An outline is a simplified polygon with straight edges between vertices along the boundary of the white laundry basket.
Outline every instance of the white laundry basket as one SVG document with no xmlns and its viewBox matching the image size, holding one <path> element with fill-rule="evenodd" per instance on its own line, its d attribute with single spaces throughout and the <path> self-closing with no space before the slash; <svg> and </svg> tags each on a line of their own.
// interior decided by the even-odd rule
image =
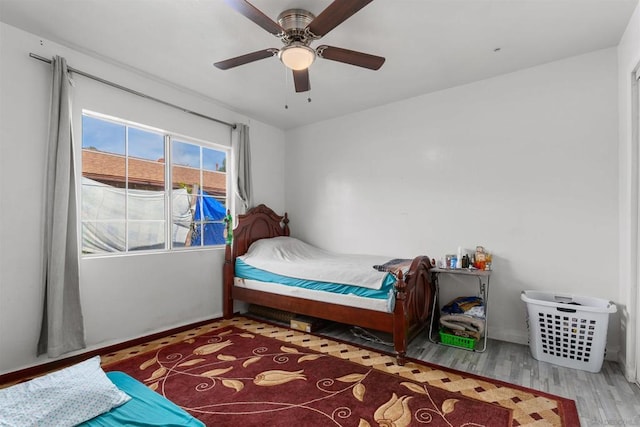
<svg viewBox="0 0 640 427">
<path fill-rule="evenodd" d="M 535 359 L 567 367 L 584 370 L 591 372 L 600 372 L 604 358 L 609 315 L 617 311 L 616 305 L 606 300 L 602 299 L 547 292 L 524 290 L 521 294 L 521 299 L 527 304 L 527 320 L 529 331 L 529 342 L 532 355 Z"/>
</svg>

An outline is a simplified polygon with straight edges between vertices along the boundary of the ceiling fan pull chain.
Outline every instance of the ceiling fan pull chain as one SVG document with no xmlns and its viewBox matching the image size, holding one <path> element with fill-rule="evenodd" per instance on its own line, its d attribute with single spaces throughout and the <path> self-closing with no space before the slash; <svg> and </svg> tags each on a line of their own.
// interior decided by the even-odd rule
<svg viewBox="0 0 640 427">
<path fill-rule="evenodd" d="M 284 93 L 284 98 L 285 102 L 284 103 L 284 108 L 287 110 L 289 108 L 288 103 L 288 91 L 285 89 L 287 88 L 289 84 L 288 79 L 289 81 L 289 75 L 288 70 L 285 66 L 284 71 L 285 78 Z"/>
</svg>

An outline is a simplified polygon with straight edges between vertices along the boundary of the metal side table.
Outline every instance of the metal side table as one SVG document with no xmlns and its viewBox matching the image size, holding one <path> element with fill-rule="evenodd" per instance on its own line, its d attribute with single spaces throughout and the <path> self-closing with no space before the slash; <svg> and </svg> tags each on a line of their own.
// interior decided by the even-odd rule
<svg viewBox="0 0 640 427">
<path fill-rule="evenodd" d="M 429 340 L 434 343 L 442 345 L 449 345 L 433 338 L 434 321 L 436 310 L 439 304 L 439 275 L 443 274 L 460 275 L 474 277 L 478 280 L 479 293 L 484 303 L 485 315 L 485 325 L 483 337 L 483 343 L 481 348 L 467 349 L 462 347 L 454 346 L 452 347 L 479 352 L 484 352 L 487 346 L 488 328 L 488 305 L 489 285 L 491 270 L 482 270 L 465 268 L 455 269 L 432 268 L 430 269 L 435 287 L 435 297 L 433 302 L 429 333 Z"/>
</svg>

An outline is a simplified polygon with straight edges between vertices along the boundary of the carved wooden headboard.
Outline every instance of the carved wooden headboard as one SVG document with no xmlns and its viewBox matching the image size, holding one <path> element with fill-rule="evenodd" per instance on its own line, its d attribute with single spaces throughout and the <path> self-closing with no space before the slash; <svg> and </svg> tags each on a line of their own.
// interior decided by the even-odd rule
<svg viewBox="0 0 640 427">
<path fill-rule="evenodd" d="M 250 245 L 254 242 L 260 239 L 282 236 L 289 236 L 290 232 L 288 225 L 289 220 L 286 212 L 283 216 L 278 215 L 271 209 L 263 204 L 261 204 L 248 210 L 246 214 L 239 215 L 237 224 L 233 231 L 232 255 L 233 259 L 246 253 Z"/>
</svg>

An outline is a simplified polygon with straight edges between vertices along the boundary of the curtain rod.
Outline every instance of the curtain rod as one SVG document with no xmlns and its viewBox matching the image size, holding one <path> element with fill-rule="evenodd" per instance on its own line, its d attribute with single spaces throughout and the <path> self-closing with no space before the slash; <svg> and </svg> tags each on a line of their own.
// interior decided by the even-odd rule
<svg viewBox="0 0 640 427">
<path fill-rule="evenodd" d="M 68 66 L 69 71 L 83 76 L 99 82 L 130 93 L 162 104 L 182 111 L 186 113 L 190 114 L 228 126 L 233 129 L 236 129 L 236 125 L 208 116 L 192 111 L 171 103 L 162 100 L 143 93 L 123 86 L 96 76 Z M 32 53 L 28 54 L 32 58 L 51 64 L 52 60 Z"/>
</svg>

